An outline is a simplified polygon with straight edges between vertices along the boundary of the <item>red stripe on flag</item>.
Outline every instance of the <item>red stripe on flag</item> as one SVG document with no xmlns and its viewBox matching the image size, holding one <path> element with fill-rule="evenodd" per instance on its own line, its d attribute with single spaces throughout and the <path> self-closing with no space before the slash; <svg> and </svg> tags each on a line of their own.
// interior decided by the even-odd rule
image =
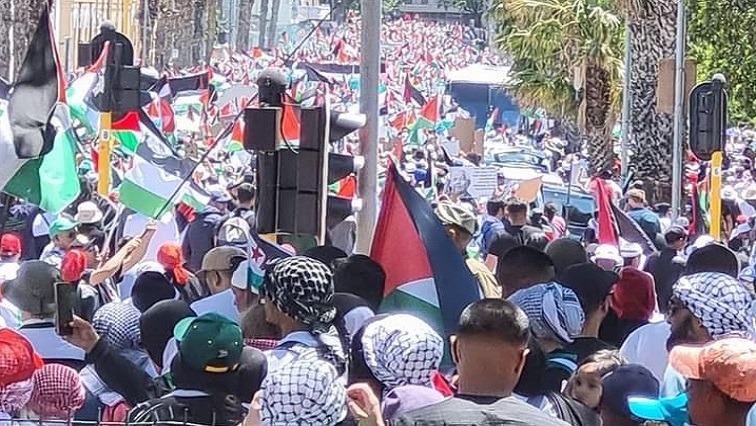
<svg viewBox="0 0 756 426">
<path fill-rule="evenodd" d="M 425 248 L 407 208 L 403 201 L 394 181 L 393 173 L 388 173 L 379 217 L 371 250 L 371 257 L 383 267 L 386 273 L 385 295 L 389 294 L 402 285 L 418 280 L 432 278 L 433 274 Z"/>
<path fill-rule="evenodd" d="M 599 178 L 595 178 L 596 186 L 596 194 L 599 213 L 598 216 L 598 239 L 600 244 L 610 244 L 618 247 L 619 245 L 612 218 L 610 194 L 603 179 Z"/>
</svg>

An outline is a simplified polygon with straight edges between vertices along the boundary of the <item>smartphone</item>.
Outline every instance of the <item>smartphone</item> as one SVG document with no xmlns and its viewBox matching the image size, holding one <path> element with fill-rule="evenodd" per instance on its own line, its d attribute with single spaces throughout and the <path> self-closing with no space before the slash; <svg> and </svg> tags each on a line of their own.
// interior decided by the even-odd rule
<svg viewBox="0 0 756 426">
<path fill-rule="evenodd" d="M 64 336 L 73 334 L 73 329 L 70 324 L 73 320 L 74 310 L 78 296 L 77 287 L 76 285 L 64 282 L 57 282 L 55 285 L 55 300 L 56 304 L 55 323 L 56 331 L 58 335 Z"/>
</svg>

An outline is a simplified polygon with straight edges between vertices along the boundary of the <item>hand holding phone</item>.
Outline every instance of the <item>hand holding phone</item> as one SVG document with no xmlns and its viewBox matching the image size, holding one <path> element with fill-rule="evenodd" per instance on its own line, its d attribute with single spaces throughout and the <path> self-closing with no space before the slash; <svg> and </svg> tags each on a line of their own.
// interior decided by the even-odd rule
<svg viewBox="0 0 756 426">
<path fill-rule="evenodd" d="M 55 325 L 57 334 L 63 336 L 68 336 L 74 333 L 71 325 L 74 317 L 74 308 L 77 302 L 78 294 L 76 285 L 64 282 L 57 282 L 55 285 L 55 300 L 56 304 L 55 321 Z"/>
</svg>

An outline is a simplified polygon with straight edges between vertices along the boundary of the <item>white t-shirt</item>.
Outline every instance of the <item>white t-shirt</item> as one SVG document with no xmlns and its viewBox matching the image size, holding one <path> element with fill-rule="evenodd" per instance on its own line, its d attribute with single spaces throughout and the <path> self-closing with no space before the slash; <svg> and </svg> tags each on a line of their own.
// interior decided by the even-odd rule
<svg viewBox="0 0 756 426">
<path fill-rule="evenodd" d="M 647 368 L 659 382 L 663 381 L 664 376 L 668 361 L 668 353 L 666 345 L 668 339 L 671 333 L 671 326 L 665 321 L 660 321 L 642 326 L 630 333 L 621 348 L 620 353 L 631 363 L 639 364 Z"/>
</svg>

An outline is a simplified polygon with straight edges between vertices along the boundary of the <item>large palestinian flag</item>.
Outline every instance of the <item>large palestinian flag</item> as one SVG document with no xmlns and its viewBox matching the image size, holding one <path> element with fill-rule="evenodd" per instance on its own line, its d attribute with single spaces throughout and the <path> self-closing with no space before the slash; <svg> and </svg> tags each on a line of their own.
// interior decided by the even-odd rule
<svg viewBox="0 0 756 426">
<path fill-rule="evenodd" d="M 442 336 L 455 332 L 460 313 L 469 304 L 480 298 L 480 292 L 476 281 L 468 269 L 461 255 L 436 216 L 428 202 L 403 179 L 392 163 L 389 168 L 378 222 L 370 256 L 383 267 L 386 273 L 385 298 L 381 307 L 384 312 L 409 312 L 421 318 L 433 326 Z"/>
</svg>

